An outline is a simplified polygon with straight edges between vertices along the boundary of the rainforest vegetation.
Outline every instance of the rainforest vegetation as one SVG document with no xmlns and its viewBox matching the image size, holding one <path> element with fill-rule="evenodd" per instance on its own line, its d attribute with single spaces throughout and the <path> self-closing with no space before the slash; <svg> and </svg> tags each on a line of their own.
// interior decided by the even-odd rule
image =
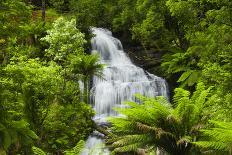
<svg viewBox="0 0 232 155">
<path fill-rule="evenodd" d="M 129 56 L 133 57 L 134 61 L 152 73 L 166 79 L 169 84 L 170 92 L 169 101 L 163 97 L 149 98 L 137 94 L 136 96 L 140 104 L 133 102 L 124 102 L 129 107 L 125 109 L 114 109 L 125 117 L 108 118 L 111 125 L 107 131 L 106 138 L 106 144 L 114 154 L 155 154 L 157 149 L 171 155 L 205 154 L 226 155 L 232 154 L 232 0 L 227 0 L 0 0 L 0 155 L 45 155 L 50 154 L 63 155 L 79 155 L 86 139 L 97 127 L 92 119 L 95 114 L 89 100 L 91 81 L 92 76 L 101 76 L 104 65 L 99 63 L 99 56 L 90 54 L 91 49 L 90 40 L 93 35 L 89 32 L 90 27 L 100 27 L 110 29 L 115 36 L 121 40 Z M 143 66 L 141 63 L 149 64 Z"/>
</svg>

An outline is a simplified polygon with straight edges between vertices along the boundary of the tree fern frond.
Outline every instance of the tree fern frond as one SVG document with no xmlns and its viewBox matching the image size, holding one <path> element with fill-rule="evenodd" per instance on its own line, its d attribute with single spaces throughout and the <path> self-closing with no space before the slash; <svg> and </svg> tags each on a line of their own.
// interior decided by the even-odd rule
<svg viewBox="0 0 232 155">
<path fill-rule="evenodd" d="M 154 140 L 152 138 L 152 137 L 146 134 L 141 134 L 139 135 L 129 135 L 121 137 L 121 139 L 113 143 L 112 146 L 116 147 L 120 147 L 136 143 L 142 142 L 146 142 Z"/>
<path fill-rule="evenodd" d="M 33 154 L 36 155 L 47 155 L 47 153 L 46 153 L 41 149 L 37 147 L 33 146 L 32 149 Z"/>
<path fill-rule="evenodd" d="M 207 148 L 219 150 L 229 151 L 232 147 L 232 133 L 231 122 L 223 122 L 215 121 L 211 121 L 209 122 L 213 123 L 216 127 L 208 129 L 202 130 L 201 130 L 204 136 L 206 136 L 206 138 L 200 141 L 193 143 L 195 144 L 202 147 Z"/>
<path fill-rule="evenodd" d="M 232 122 L 223 122 L 210 120 L 209 122 L 213 124 L 217 127 L 228 129 L 232 129 Z"/>
<path fill-rule="evenodd" d="M 197 98 L 198 98 L 201 93 L 201 92 L 205 90 L 205 85 L 201 82 L 199 82 L 196 87 L 196 90 L 193 94 L 191 98 L 194 102 Z"/>
<path fill-rule="evenodd" d="M 201 94 L 200 92 L 197 98 L 195 97 L 194 99 L 192 96 L 191 100 L 195 103 L 196 107 L 199 107 L 197 108 L 202 109 L 204 105 L 205 101 L 206 103 L 207 96 L 208 96 L 211 89 L 210 87 L 209 89 L 201 91 Z"/>
<path fill-rule="evenodd" d="M 220 141 L 222 142 L 229 143 L 229 141 L 232 145 L 232 130 L 230 129 L 214 128 L 210 130 L 201 130 L 203 133 L 211 137 L 216 141 Z"/>
<path fill-rule="evenodd" d="M 134 144 L 133 144 L 121 147 L 117 147 L 114 151 L 118 153 L 128 152 L 133 151 L 137 151 L 138 147 L 139 149 L 141 145 L 140 143 L 136 143 Z"/>
<path fill-rule="evenodd" d="M 173 100 L 175 105 L 178 105 L 183 98 L 188 99 L 189 99 L 190 93 L 190 92 L 181 88 L 176 88 L 174 92 L 175 92 L 175 96 L 174 94 Z"/>
<path fill-rule="evenodd" d="M 213 149 L 220 150 L 228 150 L 229 149 L 227 145 L 226 144 L 222 142 L 208 141 L 197 141 L 199 142 L 194 142 L 192 143 L 200 147 L 205 148 Z"/>
<path fill-rule="evenodd" d="M 133 133 L 133 130 L 137 129 L 136 128 L 136 124 L 134 122 L 130 121 L 125 118 L 111 118 L 107 119 L 112 123 L 111 131 L 112 130 L 116 133 L 120 134 L 121 133 Z"/>
<path fill-rule="evenodd" d="M 85 145 L 85 141 L 81 140 L 76 144 L 76 146 L 75 147 L 68 151 L 63 152 L 66 154 L 64 155 L 80 155 L 82 151 L 83 150 Z"/>
<path fill-rule="evenodd" d="M 171 105 L 167 99 L 168 98 L 166 98 L 163 96 L 157 96 L 156 99 L 159 104 L 163 105 L 168 108 L 172 108 Z"/>
<path fill-rule="evenodd" d="M 185 136 L 181 138 L 177 141 L 177 145 L 185 145 L 186 143 L 190 143 L 192 141 L 192 137 L 188 136 Z"/>
<path fill-rule="evenodd" d="M 181 118 L 186 117 L 185 114 L 189 115 L 190 114 L 186 113 L 191 103 L 190 104 L 190 99 L 188 97 L 184 97 L 180 98 L 178 96 L 178 104 L 176 108 L 174 109 L 173 114 L 177 117 Z"/>
<path fill-rule="evenodd" d="M 149 101 L 150 98 L 144 96 L 140 94 L 135 94 L 136 99 L 137 99 L 142 102 Z"/>
</svg>

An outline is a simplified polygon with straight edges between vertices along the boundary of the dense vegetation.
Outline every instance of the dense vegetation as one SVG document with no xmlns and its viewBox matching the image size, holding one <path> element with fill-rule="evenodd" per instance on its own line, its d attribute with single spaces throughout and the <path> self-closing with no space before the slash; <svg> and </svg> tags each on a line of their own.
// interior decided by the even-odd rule
<svg viewBox="0 0 232 155">
<path fill-rule="evenodd" d="M 143 103 L 139 104 L 128 101 L 129 109 L 115 109 L 120 113 L 125 114 L 124 118 L 111 118 L 112 125 L 110 129 L 111 133 L 107 136 L 107 144 L 112 147 L 113 153 L 124 152 L 134 153 L 141 149 L 145 152 L 152 152 L 157 148 L 162 151 L 177 155 L 184 154 L 199 154 L 203 153 L 214 154 L 232 154 L 232 80 L 232 2 L 228 0 L 123 0 L 0 0 L 0 154 L 47 154 L 64 154 L 71 155 L 78 154 L 85 140 L 95 128 L 95 123 L 90 119 L 94 116 L 94 112 L 89 104 L 89 94 L 90 80 L 93 75 L 100 76 L 104 65 L 98 64 L 98 55 L 89 55 L 90 39 L 89 27 L 93 26 L 108 28 L 124 42 L 129 47 L 140 47 L 142 55 L 149 57 L 146 61 L 158 61 L 155 57 L 147 55 L 148 51 L 155 53 L 161 53 L 162 57 L 159 61 L 160 67 L 153 69 L 153 74 L 157 72 L 168 80 L 172 89 L 170 103 L 160 96 L 154 99 L 137 96 Z"/>
</svg>

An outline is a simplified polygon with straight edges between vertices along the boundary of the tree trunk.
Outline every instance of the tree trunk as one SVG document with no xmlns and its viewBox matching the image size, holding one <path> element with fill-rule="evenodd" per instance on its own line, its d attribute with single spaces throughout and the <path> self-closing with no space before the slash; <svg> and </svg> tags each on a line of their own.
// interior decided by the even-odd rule
<svg viewBox="0 0 232 155">
<path fill-rule="evenodd" d="M 45 0 L 42 0 L 42 9 L 41 7 L 42 11 L 42 20 L 45 25 L 45 21 L 46 11 L 46 4 Z"/>
<path fill-rule="evenodd" d="M 84 77 L 84 102 L 88 104 L 89 100 L 88 102 L 89 98 L 89 92 L 88 94 L 89 90 L 88 85 L 89 82 L 88 77 Z"/>
</svg>

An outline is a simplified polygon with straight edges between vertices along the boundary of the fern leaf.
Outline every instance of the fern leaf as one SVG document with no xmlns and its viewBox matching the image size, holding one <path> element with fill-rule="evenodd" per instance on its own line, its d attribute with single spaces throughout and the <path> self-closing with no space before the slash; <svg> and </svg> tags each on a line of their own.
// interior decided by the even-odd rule
<svg viewBox="0 0 232 155">
<path fill-rule="evenodd" d="M 32 149 L 33 154 L 36 155 L 47 155 L 47 153 L 46 153 L 41 149 L 37 147 L 33 146 Z"/>
<path fill-rule="evenodd" d="M 187 70 L 189 71 L 184 72 L 178 80 L 177 82 L 182 82 L 186 80 L 193 72 L 192 70 Z"/>
</svg>

